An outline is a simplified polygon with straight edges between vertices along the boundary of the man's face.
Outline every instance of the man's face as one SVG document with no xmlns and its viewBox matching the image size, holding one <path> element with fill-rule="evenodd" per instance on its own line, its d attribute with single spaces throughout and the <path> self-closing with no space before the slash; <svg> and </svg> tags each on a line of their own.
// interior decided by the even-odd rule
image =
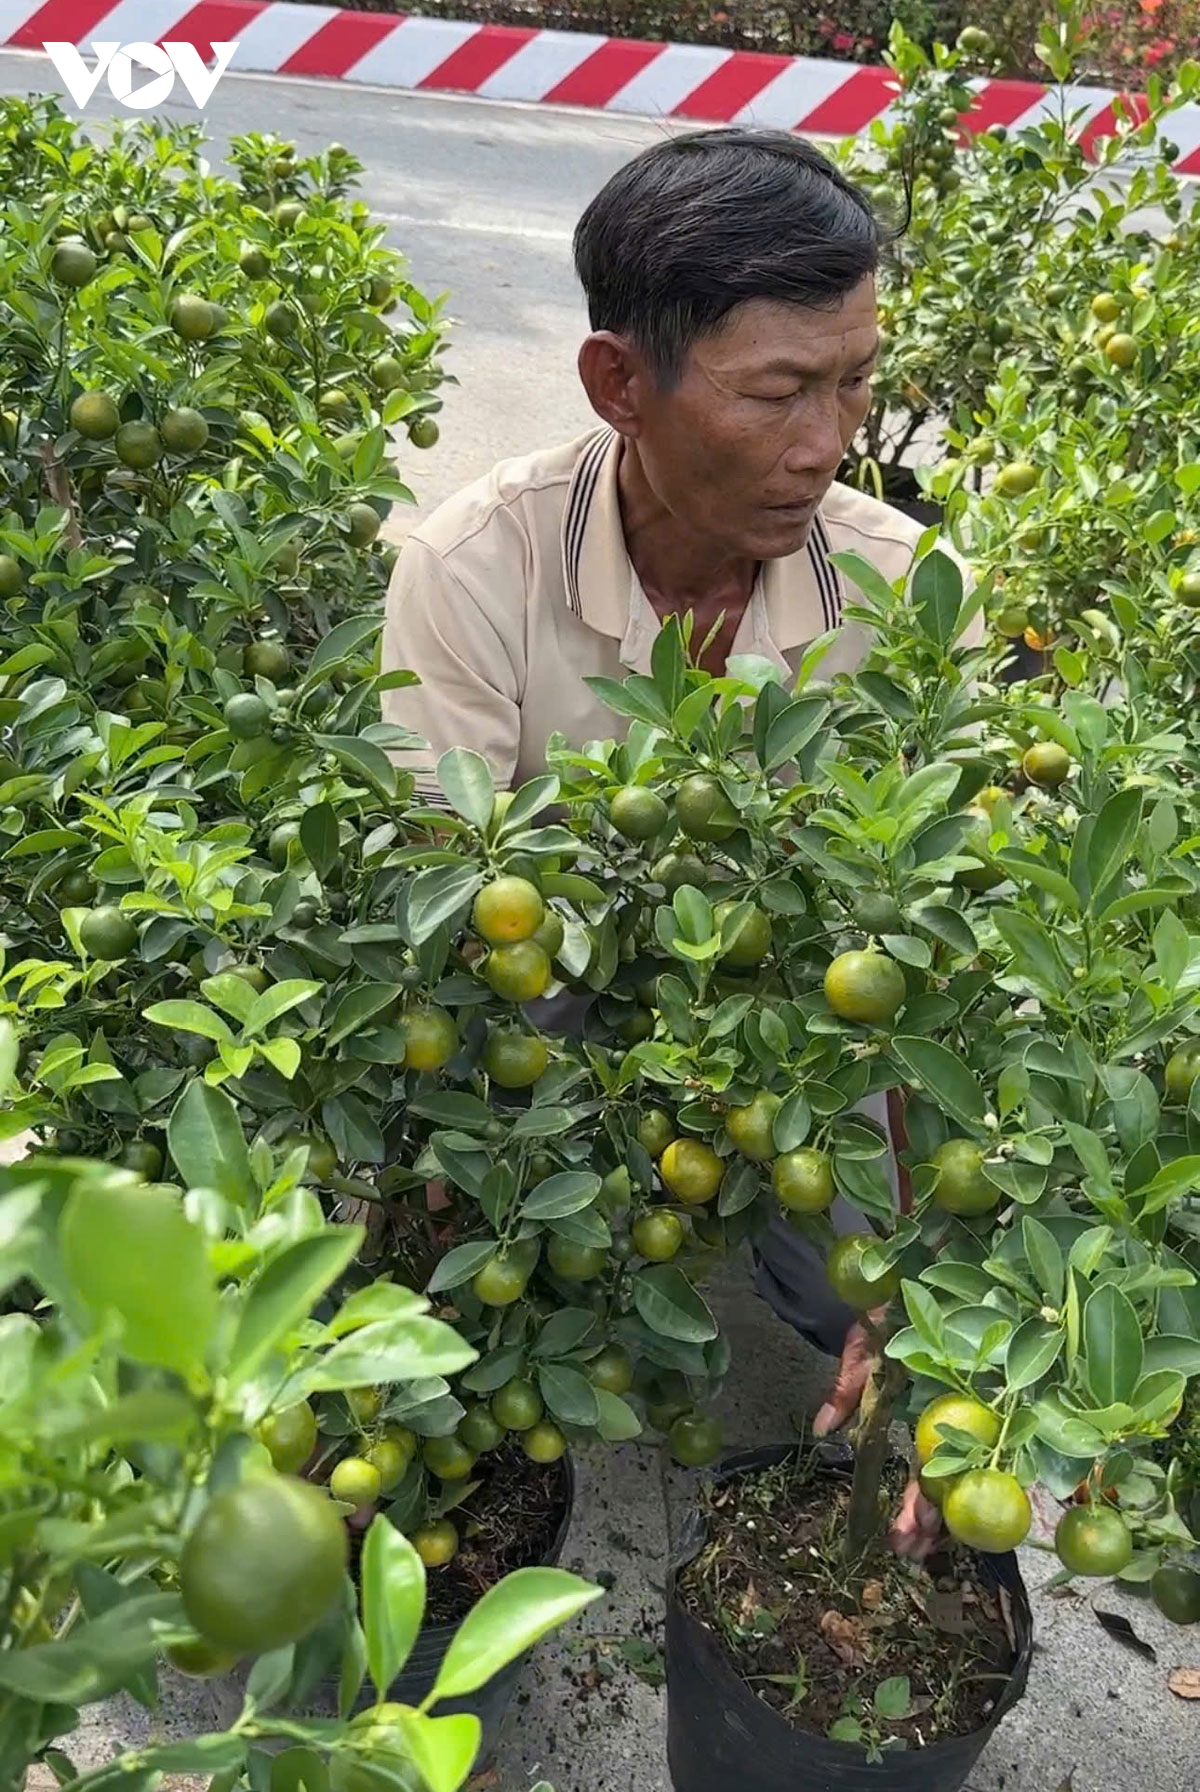
<svg viewBox="0 0 1200 1792">
<path fill-rule="evenodd" d="M 874 280 L 867 278 L 834 310 L 812 310 L 772 301 L 754 301 L 737 309 L 720 332 L 693 344 L 677 384 L 666 390 L 639 382 L 637 449 L 650 488 L 671 514 L 724 551 L 768 560 L 792 554 L 804 545 L 815 514 L 868 410 L 878 337 Z"/>
</svg>

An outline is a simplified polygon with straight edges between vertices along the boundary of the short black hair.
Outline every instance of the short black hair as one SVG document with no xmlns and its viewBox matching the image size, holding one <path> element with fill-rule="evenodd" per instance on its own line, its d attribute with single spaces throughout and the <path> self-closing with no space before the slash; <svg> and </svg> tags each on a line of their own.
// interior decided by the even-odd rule
<svg viewBox="0 0 1200 1792">
<path fill-rule="evenodd" d="M 588 206 L 574 233 L 574 262 L 587 298 L 591 327 L 626 336 L 639 345 L 664 387 L 678 379 L 691 344 L 719 328 L 736 306 L 754 299 L 778 300 L 812 308 L 834 307 L 876 269 L 889 235 L 868 199 L 821 151 L 797 136 L 777 130 L 723 128 L 689 133 L 652 146 L 621 168 Z"/>
</svg>

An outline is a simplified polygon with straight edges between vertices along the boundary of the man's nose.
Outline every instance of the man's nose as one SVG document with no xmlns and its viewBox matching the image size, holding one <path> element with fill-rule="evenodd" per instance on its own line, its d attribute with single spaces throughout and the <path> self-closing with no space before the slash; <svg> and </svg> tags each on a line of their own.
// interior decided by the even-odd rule
<svg viewBox="0 0 1200 1792">
<path fill-rule="evenodd" d="M 801 474 L 807 472 L 834 472 L 840 464 L 847 446 L 836 396 L 831 393 L 827 398 L 815 399 L 800 421 L 796 436 L 785 457 L 785 464 L 789 473 Z"/>
</svg>

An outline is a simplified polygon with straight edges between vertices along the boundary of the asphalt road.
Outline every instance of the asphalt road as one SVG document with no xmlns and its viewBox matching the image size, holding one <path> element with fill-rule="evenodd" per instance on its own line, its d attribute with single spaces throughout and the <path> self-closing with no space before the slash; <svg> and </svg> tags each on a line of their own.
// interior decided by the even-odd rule
<svg viewBox="0 0 1200 1792">
<path fill-rule="evenodd" d="M 447 311 L 457 324 L 446 364 L 460 383 L 447 389 L 442 440 L 434 450 L 404 464 L 423 511 L 506 455 L 570 438 L 587 427 L 591 414 L 575 375 L 574 358 L 587 321 L 571 265 L 570 238 L 579 213 L 613 171 L 672 128 L 664 123 L 539 107 L 429 96 L 334 83 L 225 74 L 205 115 L 217 162 L 232 135 L 274 130 L 293 139 L 304 154 L 341 140 L 365 165 L 360 194 L 388 228 L 389 241 L 409 257 L 413 279 L 426 293 L 450 293 Z M 5 53 L 0 54 L 0 94 L 63 90 L 55 67 L 45 57 Z M 89 122 L 131 117 L 102 89 L 84 113 Z M 179 85 L 163 113 L 176 120 L 199 116 Z M 393 514 L 400 533 L 412 522 L 408 512 Z"/>
</svg>

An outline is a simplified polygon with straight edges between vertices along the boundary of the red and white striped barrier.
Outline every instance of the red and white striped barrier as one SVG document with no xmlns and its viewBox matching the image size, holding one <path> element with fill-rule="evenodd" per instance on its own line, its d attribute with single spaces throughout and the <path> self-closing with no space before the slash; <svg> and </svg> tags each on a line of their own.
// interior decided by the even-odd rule
<svg viewBox="0 0 1200 1792">
<path fill-rule="evenodd" d="M 889 69 L 806 58 L 350 10 L 276 0 L 42 0 L 0 0 L 0 47 L 40 50 L 46 42 L 69 42 L 87 56 L 93 43 L 190 42 L 209 60 L 213 43 L 237 41 L 230 69 L 353 81 L 404 89 L 466 93 L 489 99 L 551 103 L 646 116 L 775 126 L 815 136 L 843 137 L 860 133 L 887 111 L 895 93 Z M 975 82 L 976 102 L 963 123 L 973 131 L 997 124 L 1016 127 L 1033 122 L 1055 103 L 1038 83 L 986 79 Z M 1070 90 L 1071 106 L 1085 113 L 1088 141 L 1116 131 L 1113 91 L 1081 85 Z M 1200 106 L 1187 106 L 1173 116 L 1170 129 L 1182 152 L 1177 171 L 1200 173 Z"/>
</svg>

